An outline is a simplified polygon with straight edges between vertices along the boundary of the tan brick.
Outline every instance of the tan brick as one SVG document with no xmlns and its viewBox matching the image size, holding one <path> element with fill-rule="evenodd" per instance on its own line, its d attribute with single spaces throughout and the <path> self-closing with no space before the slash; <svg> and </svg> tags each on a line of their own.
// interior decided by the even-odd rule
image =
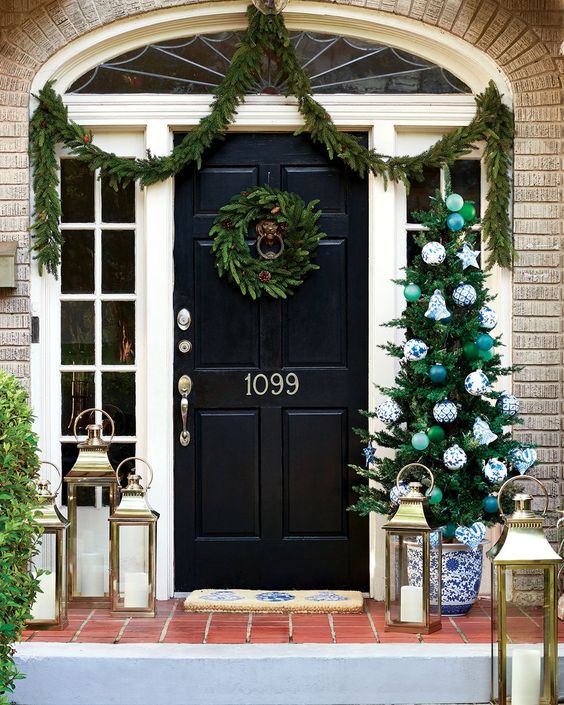
<svg viewBox="0 0 564 705">
<path fill-rule="evenodd" d="M 470 43 L 475 44 L 488 25 L 488 24 L 494 15 L 497 9 L 496 3 L 490 0 L 487 0 L 480 5 L 479 10 L 468 23 L 468 27 L 465 32 L 464 37 Z M 471 8 L 474 6 L 471 3 Z M 462 10 L 460 15 L 462 15 Z"/>
<path fill-rule="evenodd" d="M 514 207 L 514 214 L 516 218 L 559 218 L 561 213 L 561 208 L 559 204 L 538 204 L 516 203 Z"/>
<path fill-rule="evenodd" d="M 513 337 L 513 344 L 515 348 L 524 349 L 544 350 L 551 349 L 556 349 L 560 348 L 560 339 L 558 335 L 550 334 L 539 335 L 535 334 L 515 334 Z"/>
<path fill-rule="evenodd" d="M 559 202 L 561 199 L 561 190 L 558 188 L 543 187 L 531 188 L 521 188 L 519 187 L 514 189 L 514 197 L 515 201 L 527 201 L 550 202 Z"/>
<path fill-rule="evenodd" d="M 546 122 L 555 122 L 559 121 L 560 109 L 554 106 L 530 107 L 514 107 L 515 122 Z"/>
<path fill-rule="evenodd" d="M 517 263 L 521 267 L 559 267 L 561 258 L 559 252 L 530 252 L 524 253 L 520 252 Z"/>
<path fill-rule="evenodd" d="M 533 316 L 537 317 L 542 316 L 560 316 L 562 304 L 558 301 L 516 301 L 513 302 L 513 312 L 514 316 Z"/>
<path fill-rule="evenodd" d="M 516 187 L 535 186 L 558 186 L 562 184 L 562 174 L 555 172 L 528 172 L 516 171 L 513 176 L 513 182 Z"/>
<path fill-rule="evenodd" d="M 549 301 L 560 300 L 560 288 L 556 286 L 546 286 L 527 285 L 523 286 L 515 286 L 513 292 L 515 300 L 529 300 L 542 301 L 547 300 Z"/>
<path fill-rule="evenodd" d="M 515 140 L 515 154 L 540 154 L 545 155 L 560 154 L 560 145 L 558 140 L 536 139 L 523 139 L 519 138 Z"/>
<path fill-rule="evenodd" d="M 557 333 L 561 332 L 560 317 L 553 317 L 555 318 L 544 316 L 546 317 L 515 317 L 513 323 L 513 330 L 516 332 L 538 332 Z"/>
<path fill-rule="evenodd" d="M 480 0 L 465 0 L 461 5 L 460 10 L 452 28 L 453 35 L 462 36 L 467 32 L 469 26 L 480 5 Z"/>
<path fill-rule="evenodd" d="M 560 271 L 552 269 L 550 270 L 528 269 L 524 269 L 518 268 L 514 270 L 514 283 L 526 283 L 559 284 L 561 281 Z"/>
<path fill-rule="evenodd" d="M 561 167 L 561 158 L 558 156 L 526 156 L 516 155 L 515 158 L 514 165 L 516 170 L 537 170 L 558 171 Z M 523 142 L 523 140 L 519 140 L 519 142 Z"/>
<path fill-rule="evenodd" d="M 555 235 L 516 235 L 514 238 L 514 243 L 517 250 L 520 251 L 520 255 L 521 257 L 524 251 L 559 251 L 562 243 L 562 238 Z"/>
<path fill-rule="evenodd" d="M 514 232 L 520 234 L 536 234 L 557 235 L 562 232 L 562 225 L 558 219 L 547 220 L 543 219 L 528 220 L 522 219 L 516 219 L 513 226 Z"/>
<path fill-rule="evenodd" d="M 561 94 L 559 89 L 545 89 L 532 92 L 515 93 L 514 104 L 516 106 L 527 106 L 550 105 L 560 105 Z"/>
</svg>

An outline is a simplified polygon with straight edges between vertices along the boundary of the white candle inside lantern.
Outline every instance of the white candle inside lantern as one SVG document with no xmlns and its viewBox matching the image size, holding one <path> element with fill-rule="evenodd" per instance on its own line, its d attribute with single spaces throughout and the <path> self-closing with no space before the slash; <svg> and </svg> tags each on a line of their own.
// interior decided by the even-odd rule
<svg viewBox="0 0 564 705">
<path fill-rule="evenodd" d="M 39 589 L 43 592 L 38 592 L 34 603 L 31 610 L 33 620 L 41 621 L 54 620 L 56 617 L 56 578 L 55 573 L 51 572 L 39 576 Z"/>
<path fill-rule="evenodd" d="M 402 586 L 401 591 L 401 601 L 400 620 L 403 622 L 423 622 L 423 591 L 422 587 L 412 586 Z"/>
<path fill-rule="evenodd" d="M 512 674 L 511 697 L 512 705 L 540 705 L 541 667 L 541 654 L 538 650 L 528 649 L 522 650 L 514 650 L 512 657 Z"/>
<path fill-rule="evenodd" d="M 148 608 L 149 587 L 148 574 L 141 572 L 126 572 L 124 576 L 124 608 Z"/>
<path fill-rule="evenodd" d="M 81 569 L 81 595 L 87 597 L 104 596 L 104 559 L 102 553 L 84 553 L 79 557 Z"/>
</svg>

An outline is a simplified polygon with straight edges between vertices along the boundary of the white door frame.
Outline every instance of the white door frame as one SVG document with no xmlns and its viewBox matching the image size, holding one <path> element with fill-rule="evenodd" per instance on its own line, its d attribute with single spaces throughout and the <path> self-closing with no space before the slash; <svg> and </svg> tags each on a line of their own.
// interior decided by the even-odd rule
<svg viewBox="0 0 564 705">
<path fill-rule="evenodd" d="M 144 366 L 138 365 L 138 383 L 145 408 L 138 408 L 138 453 L 144 454 L 156 471 L 150 501 L 159 512 L 157 597 L 164 600 L 174 592 L 174 523 L 173 506 L 174 412 L 171 394 L 173 387 L 173 181 L 169 180 L 144 189 L 141 200 L 145 230 L 141 277 L 146 289 L 138 294 L 145 308 L 145 327 L 137 346 L 145 346 Z M 359 36 L 406 48 L 447 67 L 479 92 L 493 77 L 507 97 L 510 93 L 497 67 L 488 57 L 459 40 L 420 23 L 347 6 L 294 2 L 286 14 L 287 26 Z M 386 190 L 382 180 L 369 176 L 369 402 L 372 409 L 376 401 L 373 383 L 376 379 L 383 385 L 393 384 L 397 363 L 377 347 L 391 336 L 380 324 L 399 315 L 404 304 L 400 289 L 391 282 L 405 263 L 405 204 L 404 187 L 390 183 Z M 57 79 L 56 89 L 62 91 L 82 73 L 105 58 L 152 40 L 243 27 L 242 5 L 230 2 L 161 11 L 110 25 L 69 44 L 44 65 L 33 83 L 35 93 L 49 77 Z M 474 100 L 468 96 L 375 96 L 328 95 L 318 98 L 340 127 L 368 131 L 370 147 L 392 156 L 402 152 L 402 136 L 412 131 L 423 135 L 422 140 L 434 141 L 442 132 L 469 123 L 475 112 Z M 64 98 L 71 118 L 92 129 L 99 140 L 116 131 L 137 133 L 154 155 L 164 155 L 171 149 L 173 131 L 193 127 L 208 111 L 211 99 L 206 96 L 149 95 L 107 96 L 69 95 Z M 32 347 L 32 396 L 44 459 L 59 457 L 58 421 L 60 414 L 60 394 L 54 361 L 58 359 L 58 339 L 44 335 L 41 343 Z M 232 129 L 243 131 L 291 131 L 302 125 L 295 100 L 274 96 L 251 96 L 239 109 Z M 58 330 L 57 285 L 52 277 L 39 277 L 35 266 L 32 273 L 32 311 Z M 489 285 L 498 296 L 496 307 L 500 316 L 500 329 L 508 338 L 511 333 L 511 273 L 495 269 Z M 379 517 L 370 521 L 370 567 L 371 595 L 381 599 L 383 592 L 383 566 Z"/>
</svg>

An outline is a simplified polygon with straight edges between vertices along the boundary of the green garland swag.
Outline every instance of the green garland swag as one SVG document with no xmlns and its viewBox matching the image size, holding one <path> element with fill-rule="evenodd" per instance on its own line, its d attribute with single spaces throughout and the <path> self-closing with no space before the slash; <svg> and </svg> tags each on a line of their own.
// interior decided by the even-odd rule
<svg viewBox="0 0 564 705">
<path fill-rule="evenodd" d="M 248 10 L 248 27 L 236 50 L 227 73 L 217 89 L 210 111 L 168 155 L 159 158 L 148 153 L 146 159 L 128 159 L 106 152 L 92 143 L 92 134 L 71 120 L 61 98 L 48 82 L 38 94 L 39 104 L 32 116 L 30 128 L 30 150 L 33 166 L 33 184 L 35 196 L 34 220 L 31 227 L 34 234 L 33 250 L 41 273 L 44 268 L 56 275 L 60 261 L 62 238 L 59 226 L 61 210 L 58 192 L 58 167 L 54 148 L 61 142 L 72 155 L 85 162 L 91 170 L 99 169 L 115 189 L 137 180 L 143 185 L 150 185 L 174 176 L 192 162 L 200 168 L 203 153 L 213 141 L 223 135 L 233 121 L 237 108 L 253 90 L 266 50 L 275 51 L 279 58 L 287 85 L 287 93 L 296 98 L 305 125 L 296 133 L 308 132 L 313 141 L 324 145 L 330 158 L 340 158 L 346 166 L 363 177 L 370 173 L 395 182 L 403 182 L 408 189 L 410 181 L 423 179 L 424 168 L 449 165 L 473 149 L 476 142 L 485 141 L 484 160 L 489 181 L 488 204 L 482 222 L 482 238 L 489 251 L 488 265 L 510 267 L 514 253 L 509 218 L 510 183 L 509 172 L 513 135 L 513 115 L 504 104 L 493 82 L 476 98 L 477 112 L 470 124 L 448 133 L 428 149 L 417 156 L 387 157 L 361 145 L 353 135 L 338 130 L 328 113 L 312 96 L 310 81 L 300 64 L 281 15 L 268 19 L 252 6 Z"/>
<path fill-rule="evenodd" d="M 255 187 L 232 197 L 229 203 L 221 208 L 209 233 L 214 239 L 212 250 L 216 257 L 216 265 L 220 277 L 227 273 L 230 279 L 239 286 L 242 293 L 257 299 L 264 293 L 276 298 L 287 298 L 287 294 L 293 294 L 293 289 L 303 283 L 306 273 L 320 268 L 311 262 L 311 257 L 315 255 L 319 241 L 325 236 L 316 225 L 322 211 L 313 210 L 319 201 L 312 201 L 307 206 L 297 194 L 268 187 Z M 270 221 L 276 223 L 283 236 L 284 249 L 277 259 L 267 259 L 252 256 L 247 240 L 250 225 L 258 221 Z"/>
</svg>

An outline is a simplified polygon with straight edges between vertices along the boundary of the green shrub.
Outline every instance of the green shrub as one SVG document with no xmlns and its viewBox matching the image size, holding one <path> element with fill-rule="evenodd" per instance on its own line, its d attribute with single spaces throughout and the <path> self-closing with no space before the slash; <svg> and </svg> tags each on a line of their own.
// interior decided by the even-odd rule
<svg viewBox="0 0 564 705">
<path fill-rule="evenodd" d="M 16 669 L 13 659 L 13 646 L 24 628 L 37 588 L 37 581 L 28 573 L 28 564 L 34 552 L 37 530 L 32 513 L 35 500 L 35 485 L 33 481 L 38 471 L 37 438 L 32 429 L 32 414 L 27 394 L 15 378 L 0 370 L 0 691 L 0 705 L 7 705 L 9 693 L 13 692 L 16 679 L 24 677 Z"/>
</svg>

